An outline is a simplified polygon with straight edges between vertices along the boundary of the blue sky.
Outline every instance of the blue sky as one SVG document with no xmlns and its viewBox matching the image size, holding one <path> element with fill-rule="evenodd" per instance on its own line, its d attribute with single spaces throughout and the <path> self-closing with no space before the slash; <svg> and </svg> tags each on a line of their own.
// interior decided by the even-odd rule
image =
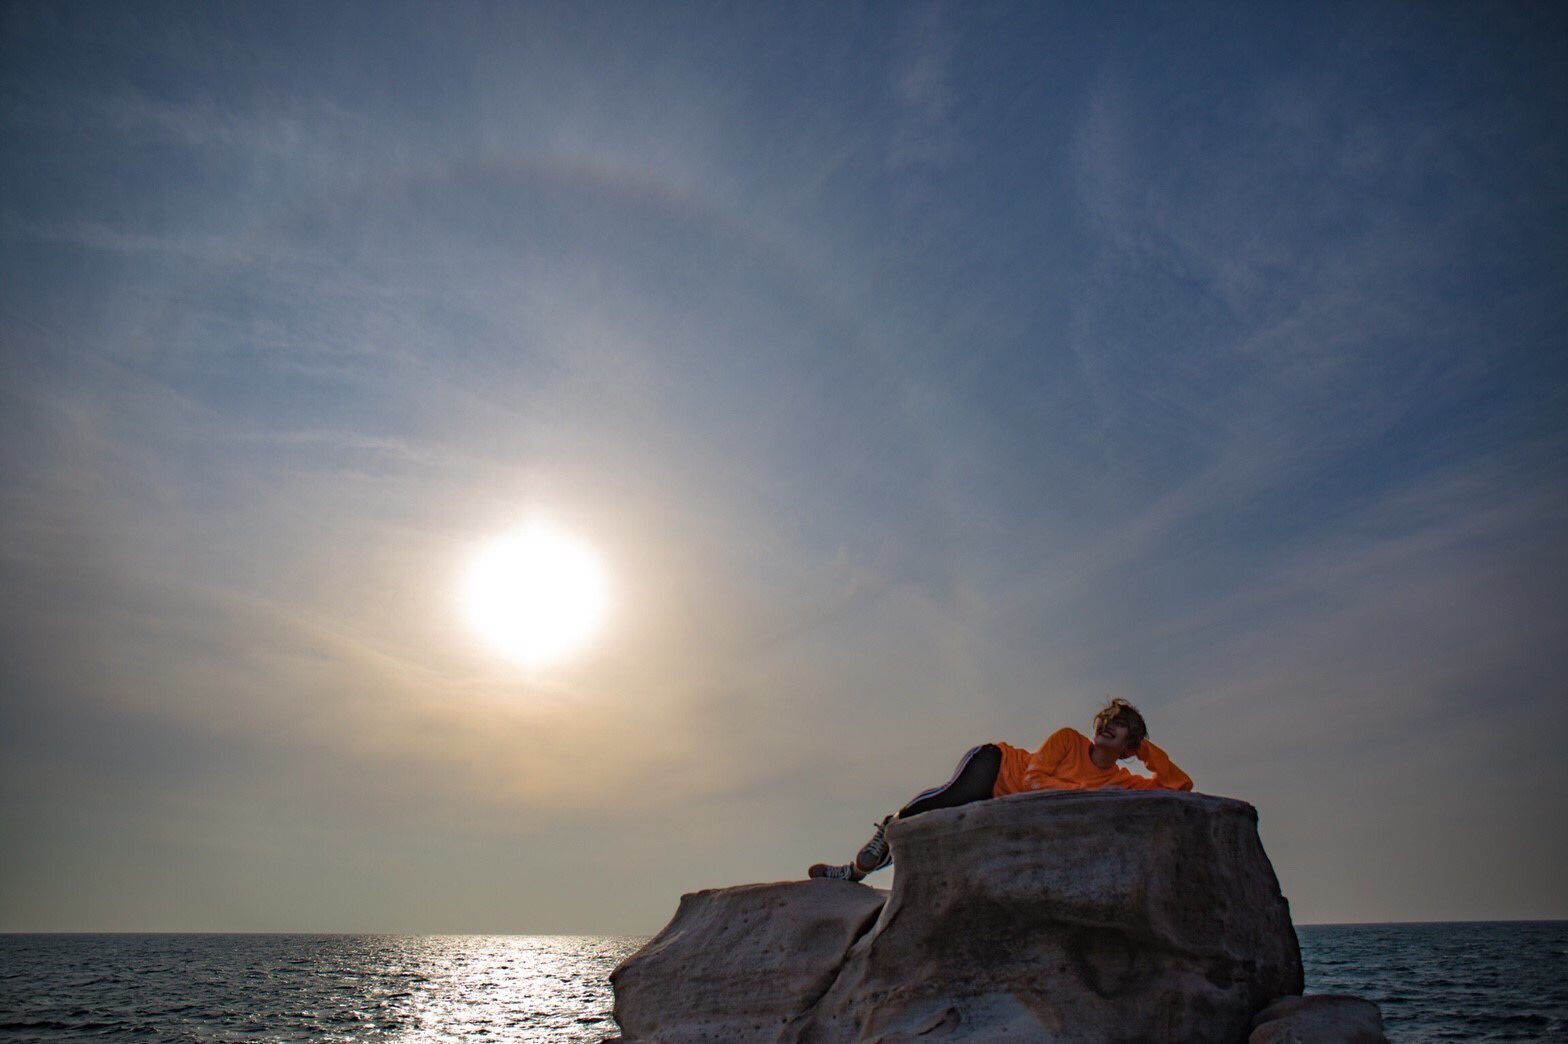
<svg viewBox="0 0 1568 1044">
<path fill-rule="evenodd" d="M 848 857 L 872 823 L 987 739 L 1030 746 L 1124 694 L 1202 790 L 1249 800 L 1299 921 L 1568 917 L 1559 752 L 1568 717 L 1564 526 L 1568 495 L 1566 21 L 1551 6 L 969 5 L 48 5 L 6 4 L 0 34 L 0 620 L 0 929 L 654 931 L 689 889 L 798 876 L 811 861 Z M 598 548 L 616 592 L 606 631 L 578 657 L 522 671 L 469 634 L 456 599 L 463 565 L 489 538 L 539 513 Z"/>
</svg>

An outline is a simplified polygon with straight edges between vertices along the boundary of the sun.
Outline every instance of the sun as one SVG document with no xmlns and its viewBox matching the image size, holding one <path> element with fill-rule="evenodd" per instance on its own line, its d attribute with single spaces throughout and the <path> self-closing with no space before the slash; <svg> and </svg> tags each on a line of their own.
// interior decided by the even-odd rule
<svg viewBox="0 0 1568 1044">
<path fill-rule="evenodd" d="M 546 522 L 534 521 L 480 549 L 469 566 L 463 589 L 463 604 L 470 625 L 498 652 L 526 666 L 539 666 L 562 659 L 584 648 L 602 629 L 609 603 L 608 579 L 600 559 L 586 542 Z"/>
</svg>

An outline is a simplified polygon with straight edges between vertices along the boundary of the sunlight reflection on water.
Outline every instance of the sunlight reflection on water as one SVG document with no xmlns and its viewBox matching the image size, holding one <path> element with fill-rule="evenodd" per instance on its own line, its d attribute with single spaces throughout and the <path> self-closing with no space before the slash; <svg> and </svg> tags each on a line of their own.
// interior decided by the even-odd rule
<svg viewBox="0 0 1568 1044">
<path fill-rule="evenodd" d="M 378 1040 L 417 1042 L 496 1040 L 539 1042 L 596 1042 L 616 1033 L 608 973 L 643 941 L 637 938 L 536 936 L 33 935 L 0 939 L 0 1034 L 11 1040 L 70 1041 L 86 1036 L 115 1040 L 302 1042 Z"/>
<path fill-rule="evenodd" d="M 588 1044 L 616 1034 L 608 974 L 645 940 L 632 937 L 549 936 L 33 935 L 0 935 L 0 1038 L 9 1041 L 312 1042 L 387 1041 L 403 1042 L 512 1041 L 534 1044 Z M 1568 1027 L 1568 922 L 1299 926 L 1309 992 L 1345 992 L 1369 998 L 1382 1006 L 1391 1042 L 1559 1041 Z"/>
</svg>

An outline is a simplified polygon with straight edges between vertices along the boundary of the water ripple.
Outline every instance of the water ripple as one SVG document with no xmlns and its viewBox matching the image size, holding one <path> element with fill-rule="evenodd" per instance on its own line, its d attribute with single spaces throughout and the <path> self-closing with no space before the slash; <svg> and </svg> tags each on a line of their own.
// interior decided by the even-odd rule
<svg viewBox="0 0 1568 1044">
<path fill-rule="evenodd" d="M 1306 926 L 1299 928 L 1308 993 L 1346 993 L 1370 998 L 1382 1007 L 1389 1039 L 1397 1044 L 1444 1040 L 1495 1042 L 1568 1040 L 1568 961 L 1564 961 L 1564 943 L 1568 941 L 1568 921 Z"/>
<path fill-rule="evenodd" d="M 0 1034 L 8 1041 L 98 1040 L 180 1042 L 344 1042 L 371 1039 L 423 1044 L 483 1039 L 584 1044 L 615 1033 L 607 973 L 642 940 L 600 937 L 96 935 L 0 935 Z"/>
<path fill-rule="evenodd" d="M 181 1044 L 246 1041 L 262 1044 L 335 1044 L 370 1040 L 412 1044 L 497 1040 L 544 1044 L 586 1044 L 616 1034 L 607 975 L 642 939 L 605 937 L 210 935 L 0 935 L 0 1039 L 10 1042 L 100 1040 Z M 1307 926 L 1299 928 L 1308 993 L 1354 993 L 1381 1005 L 1392 1042 L 1460 1041 L 1503 1042 L 1568 1040 L 1568 922 L 1516 923 Z"/>
</svg>

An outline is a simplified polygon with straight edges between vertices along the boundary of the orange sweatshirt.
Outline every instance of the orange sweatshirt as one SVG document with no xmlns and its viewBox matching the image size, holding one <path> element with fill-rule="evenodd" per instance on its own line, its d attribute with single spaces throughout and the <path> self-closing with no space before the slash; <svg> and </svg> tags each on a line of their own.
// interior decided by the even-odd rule
<svg viewBox="0 0 1568 1044">
<path fill-rule="evenodd" d="M 1173 763 L 1165 752 L 1147 739 L 1142 742 L 1136 755 L 1153 774 L 1152 778 L 1135 775 L 1118 764 L 1102 770 L 1089 759 L 1093 741 L 1075 729 L 1063 728 L 1052 734 L 1034 754 L 1004 743 L 997 743 L 1003 754 L 992 797 L 1043 789 L 1089 789 L 1104 788 L 1192 790 L 1192 779 Z"/>
</svg>

